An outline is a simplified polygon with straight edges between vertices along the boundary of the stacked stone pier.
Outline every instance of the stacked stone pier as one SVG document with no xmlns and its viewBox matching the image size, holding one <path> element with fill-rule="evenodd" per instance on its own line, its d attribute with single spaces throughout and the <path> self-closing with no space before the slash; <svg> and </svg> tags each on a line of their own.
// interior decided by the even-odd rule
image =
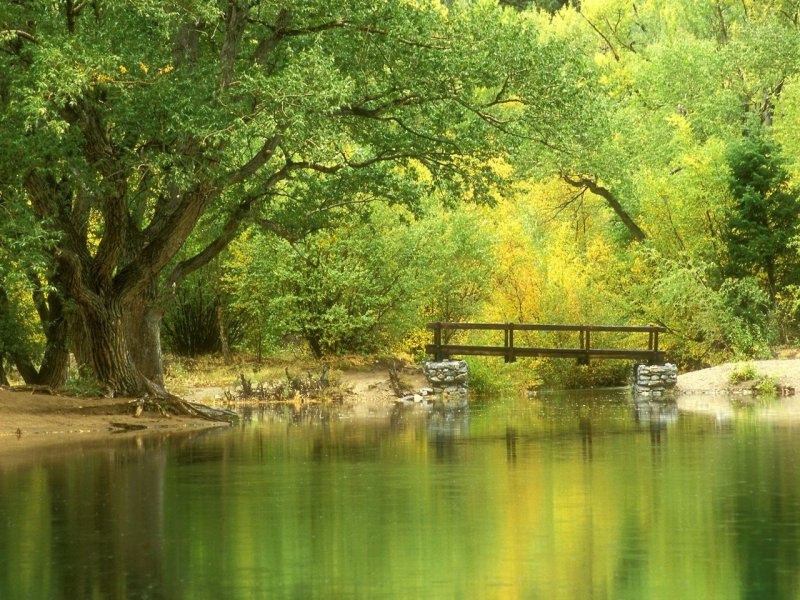
<svg viewBox="0 0 800 600">
<path fill-rule="evenodd" d="M 423 371 L 434 393 L 441 397 L 443 402 L 450 404 L 463 404 L 467 403 L 468 383 L 468 367 L 465 360 L 442 360 L 440 361 L 425 361 L 423 365 Z"/>
<path fill-rule="evenodd" d="M 672 395 L 675 386 L 677 382 L 678 372 L 677 366 L 670 363 L 662 365 L 637 365 L 635 372 L 635 379 L 633 388 L 635 396 L 643 398 L 650 398 L 654 399 Z"/>
</svg>

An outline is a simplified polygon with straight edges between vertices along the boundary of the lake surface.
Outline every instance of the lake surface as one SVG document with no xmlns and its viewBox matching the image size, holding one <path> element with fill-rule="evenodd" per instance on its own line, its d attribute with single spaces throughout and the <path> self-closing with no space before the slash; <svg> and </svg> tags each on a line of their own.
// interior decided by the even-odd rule
<svg viewBox="0 0 800 600">
<path fill-rule="evenodd" d="M 554 394 L 535 399 L 487 400 L 472 404 L 467 413 L 399 413 L 387 420 L 302 420 L 262 415 L 231 429 L 190 437 L 123 439 L 117 444 L 0 471 L 0 599 L 146 598 L 226 599 L 279 598 L 385 598 L 666 599 L 797 598 L 800 593 L 800 424 L 764 422 L 752 409 L 719 416 L 680 413 L 673 407 L 633 406 L 626 391 L 590 394 Z"/>
</svg>

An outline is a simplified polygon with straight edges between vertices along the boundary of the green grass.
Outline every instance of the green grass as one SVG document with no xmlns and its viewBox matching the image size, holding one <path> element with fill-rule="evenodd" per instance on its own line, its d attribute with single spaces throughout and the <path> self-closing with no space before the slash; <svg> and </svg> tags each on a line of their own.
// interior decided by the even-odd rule
<svg viewBox="0 0 800 600">
<path fill-rule="evenodd" d="M 778 389 L 778 380 L 774 377 L 761 373 L 751 362 L 737 364 L 728 376 L 728 380 L 731 385 L 737 385 L 749 382 L 752 382 L 752 389 L 755 395 L 769 396 L 773 396 L 777 395 Z"/>
</svg>

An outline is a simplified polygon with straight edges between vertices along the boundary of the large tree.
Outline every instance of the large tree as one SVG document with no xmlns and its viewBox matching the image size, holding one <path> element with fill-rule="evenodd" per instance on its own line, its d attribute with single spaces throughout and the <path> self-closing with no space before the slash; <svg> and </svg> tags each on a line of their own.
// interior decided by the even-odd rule
<svg viewBox="0 0 800 600">
<path fill-rule="evenodd" d="M 298 0 L 82 1 L 20 0 L 4 3 L 0 11 L 0 188 L 6 200 L 28 208 L 57 240 L 51 247 L 53 283 L 79 314 L 80 344 L 98 380 L 113 394 L 162 395 L 159 332 L 164 293 L 177 287 L 186 275 L 208 263 L 233 239 L 243 221 L 270 204 L 291 202 L 293 180 L 349 178 L 379 189 L 402 168 L 405 176 L 472 189 L 481 178 L 482 160 L 513 142 L 512 122 L 523 116 L 545 133 L 556 126 L 571 95 L 570 55 L 557 44 L 540 43 L 530 20 L 488 2 L 442 5 L 435 1 L 379 3 L 355 0 Z M 190 234 L 203 230 L 202 241 L 176 259 Z"/>
</svg>

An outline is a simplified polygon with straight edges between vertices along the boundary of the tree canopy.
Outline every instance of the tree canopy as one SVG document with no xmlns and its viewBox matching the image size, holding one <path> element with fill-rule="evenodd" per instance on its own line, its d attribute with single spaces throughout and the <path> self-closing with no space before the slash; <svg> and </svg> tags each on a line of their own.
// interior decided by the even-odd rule
<svg viewBox="0 0 800 600">
<path fill-rule="evenodd" d="M 8 218 L 0 221 L 0 354 L 28 379 L 63 384 L 68 350 L 111 393 L 164 395 L 159 328 L 188 278 L 203 281 L 220 312 L 254 319 L 268 306 L 263 330 L 242 336 L 242 348 L 253 349 L 254 339 L 285 343 L 297 334 L 319 352 L 366 350 L 365 338 L 417 348 L 415 330 L 435 311 L 515 320 L 661 322 L 674 332 L 674 355 L 683 364 L 701 364 L 732 356 L 757 354 L 778 343 L 793 343 L 798 331 L 797 208 L 800 6 L 795 0 L 689 2 L 594 0 L 566 2 L 290 0 L 86 1 L 27 0 L 4 3 L 0 12 L 0 207 Z M 436 262 L 460 264 L 461 268 L 437 271 Z M 468 260 L 478 247 L 483 261 Z"/>
</svg>

